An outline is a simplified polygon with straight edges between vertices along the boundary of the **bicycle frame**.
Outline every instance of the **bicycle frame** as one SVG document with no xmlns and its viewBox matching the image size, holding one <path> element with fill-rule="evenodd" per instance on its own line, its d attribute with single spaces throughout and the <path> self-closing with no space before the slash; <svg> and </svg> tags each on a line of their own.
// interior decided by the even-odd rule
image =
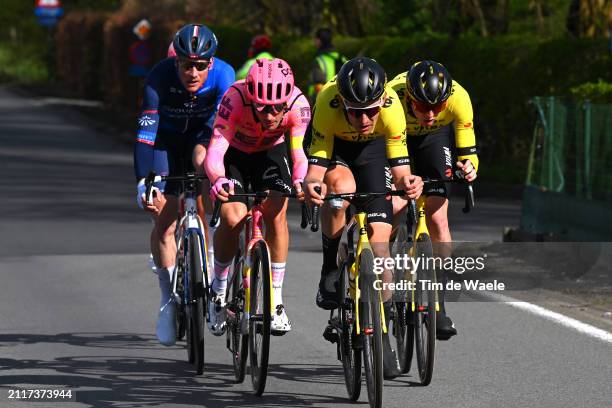
<svg viewBox="0 0 612 408">
<path fill-rule="evenodd" d="M 409 256 L 413 257 L 417 256 L 416 251 L 416 244 L 418 237 L 424 234 L 429 234 L 426 222 L 425 206 L 426 200 L 426 196 L 422 196 L 417 199 L 415 210 L 416 208 L 416 228 L 414 232 L 414 237 L 412 234 L 412 225 L 413 221 L 411 217 L 408 217 L 408 226 L 407 230 L 408 234 L 408 239 L 411 243 L 408 253 Z M 411 300 L 411 308 L 412 312 L 415 312 L 416 306 L 414 293 L 415 289 L 413 284 Z M 438 298 L 438 292 L 436 289 L 435 294 L 435 308 L 436 312 L 440 312 L 440 308 Z M 410 280 L 414 283 L 416 283 L 416 274 L 410 272 Z"/>
<path fill-rule="evenodd" d="M 245 242 L 247 243 L 245 251 L 246 255 L 242 273 L 243 287 L 245 291 L 245 303 L 244 318 L 248 321 L 250 318 L 250 275 L 252 267 L 252 249 L 256 243 L 263 239 L 263 221 L 262 204 L 261 200 L 256 200 L 251 209 L 252 216 L 247 216 L 244 230 L 245 232 Z M 270 288 L 271 298 L 271 305 L 274 305 L 273 293 L 272 288 Z M 272 309 L 268 312 L 272 314 Z"/>
<path fill-rule="evenodd" d="M 183 245 L 191 231 L 196 231 L 200 241 L 201 258 L 203 265 L 199 266 L 203 274 L 203 280 L 205 289 L 209 287 L 208 276 L 206 269 L 209 265 L 206 265 L 207 245 L 204 233 L 203 224 L 197 212 L 197 200 L 194 180 L 189 180 L 184 192 L 179 199 L 179 208 L 175 235 L 177 250 L 177 255 L 182 253 L 182 256 L 187 256 L 186 252 L 187 248 Z M 184 285 L 184 299 L 181 299 L 176 290 L 178 280 L 176 267 L 172 279 L 172 296 L 178 301 L 188 302 L 190 297 L 189 290 L 188 273 L 184 277 L 185 281 Z"/>
<path fill-rule="evenodd" d="M 351 265 L 349 269 L 349 293 L 355 304 L 355 310 L 356 334 L 361 334 L 361 330 L 359 316 L 359 299 L 362 297 L 359 289 L 359 263 L 361 252 L 366 248 L 372 250 L 368 237 L 366 218 L 366 213 L 361 212 L 354 215 L 352 219 L 347 225 L 348 258 Z M 381 305 L 381 320 L 383 333 L 387 333 L 387 328 L 385 322 L 384 307 L 382 307 L 382 299 L 379 295 L 379 302 Z M 356 249 L 354 243 L 354 232 L 356 228 L 358 232 L 358 237 Z"/>
</svg>

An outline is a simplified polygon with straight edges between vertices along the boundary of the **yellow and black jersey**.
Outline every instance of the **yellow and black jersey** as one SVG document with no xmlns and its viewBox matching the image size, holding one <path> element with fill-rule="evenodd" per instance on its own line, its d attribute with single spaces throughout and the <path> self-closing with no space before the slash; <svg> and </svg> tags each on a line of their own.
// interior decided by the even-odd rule
<svg viewBox="0 0 612 408">
<path fill-rule="evenodd" d="M 452 83 L 451 96 L 448 98 L 446 108 L 438 114 L 432 126 L 421 126 L 413 113 L 406 85 L 406 81 L 407 71 L 396 76 L 388 85 L 395 91 L 398 96 L 405 113 L 405 119 L 407 127 L 407 137 L 427 135 L 437 130 L 454 122 L 455 142 L 459 160 L 469 159 L 477 170 L 478 166 L 478 160 L 473 122 L 473 111 L 471 101 L 467 92 L 460 84 L 453 80 Z"/>
<path fill-rule="evenodd" d="M 382 107 L 373 132 L 369 134 L 360 134 L 353 128 L 348 119 L 334 78 L 323 87 L 317 98 L 313 113 L 312 130 L 312 140 L 309 152 L 309 163 L 327 167 L 332 157 L 335 137 L 350 142 L 361 143 L 370 141 L 379 138 L 384 138 L 386 143 L 386 153 L 391 166 L 409 165 L 408 153 L 406 143 L 406 124 L 401 104 L 396 92 L 387 85 L 386 90 L 386 98 Z"/>
</svg>

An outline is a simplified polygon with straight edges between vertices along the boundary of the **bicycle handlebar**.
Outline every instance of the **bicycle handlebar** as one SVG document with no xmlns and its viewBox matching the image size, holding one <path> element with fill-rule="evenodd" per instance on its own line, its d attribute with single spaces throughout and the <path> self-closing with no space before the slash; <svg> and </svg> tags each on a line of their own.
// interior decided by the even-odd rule
<svg viewBox="0 0 612 408">
<path fill-rule="evenodd" d="M 238 193 L 232 194 L 232 197 L 243 197 L 259 199 L 264 199 L 271 195 L 269 191 L 259 191 L 252 193 Z M 218 223 L 220 215 L 220 209 L 223 201 L 216 199 L 212 215 L 210 222 L 210 226 L 213 227 Z M 310 221 L 310 215 L 307 206 L 302 202 L 301 213 L 301 225 L 300 223 L 302 229 L 306 228 Z M 291 198 L 298 198 L 296 193 L 282 193 L 277 196 Z M 229 184 L 224 182 L 223 187 L 226 192 L 229 192 Z"/>
<path fill-rule="evenodd" d="M 147 202 L 151 202 L 151 194 L 154 182 L 155 183 L 166 181 L 200 181 L 205 179 L 208 177 L 205 175 L 197 175 L 193 173 L 188 173 L 182 176 L 174 176 L 156 175 L 154 171 L 151 171 L 145 179 L 145 184 L 146 188 L 145 195 Z"/>
<path fill-rule="evenodd" d="M 322 200 L 327 201 L 338 198 L 349 201 L 356 198 L 365 198 L 383 196 L 387 197 L 394 196 L 404 196 L 405 190 L 393 190 L 385 192 L 362 192 L 344 193 L 330 194 L 325 196 Z M 456 179 L 445 180 L 441 179 L 423 179 L 424 185 L 438 183 L 460 183 L 465 184 L 465 207 L 462 209 L 463 213 L 468 213 L 474 208 L 475 204 L 473 186 L 471 182 L 467 182 L 463 177 Z M 319 228 L 319 205 L 313 205 L 311 231 L 316 232 Z M 418 215 L 416 207 L 416 201 L 411 199 L 408 207 L 409 215 L 416 225 Z M 321 189 L 317 185 L 314 192 L 321 193 Z"/>
</svg>

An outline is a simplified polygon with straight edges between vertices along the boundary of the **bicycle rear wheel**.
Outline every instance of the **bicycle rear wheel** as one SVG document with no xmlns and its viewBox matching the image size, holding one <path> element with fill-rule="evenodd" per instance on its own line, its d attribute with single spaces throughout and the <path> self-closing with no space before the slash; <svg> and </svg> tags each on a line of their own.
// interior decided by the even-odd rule
<svg viewBox="0 0 612 408">
<path fill-rule="evenodd" d="M 362 332 L 364 367 L 369 403 L 372 408 L 378 408 L 382 407 L 383 380 L 383 360 L 380 291 L 376 291 L 373 286 L 374 278 L 373 268 L 374 264 L 374 259 L 372 251 L 366 248 L 361 252 L 359 266 L 359 288 L 361 293 L 359 317 L 361 322 L 360 328 Z"/>
<path fill-rule="evenodd" d="M 405 290 L 396 290 L 393 296 L 393 300 L 394 316 L 391 322 L 391 330 L 396 340 L 397 355 L 400 366 L 400 371 L 407 374 L 410 370 L 413 355 L 414 331 L 414 326 L 412 318 L 412 313 L 410 309 L 409 291 Z M 391 254 L 394 259 L 397 254 L 402 257 L 408 255 L 408 248 L 410 244 L 406 225 L 403 224 L 398 227 L 398 231 L 393 245 Z M 410 280 L 409 271 L 402 268 L 396 268 L 394 272 L 394 281 L 397 283 Z"/>
<path fill-rule="evenodd" d="M 416 272 L 416 283 L 414 292 L 415 296 L 415 311 L 413 316 L 414 322 L 416 354 L 420 381 L 422 385 L 426 385 L 430 384 L 433 374 L 435 353 L 436 331 L 436 321 L 435 300 L 436 292 L 432 284 L 436 282 L 435 269 L 424 267 L 420 267 Z M 416 256 L 422 259 L 431 259 L 433 251 L 432 244 L 429 235 L 424 233 L 419 236 L 416 243 Z M 430 281 L 430 285 L 422 285 L 422 281 Z"/>
<path fill-rule="evenodd" d="M 241 259 L 241 252 L 240 249 L 235 258 L 232 278 L 230 283 L 231 287 L 230 294 L 227 304 L 228 319 L 227 324 L 228 325 L 226 334 L 228 348 L 232 354 L 232 360 L 236 381 L 241 384 L 244 380 L 246 371 L 246 363 L 248 352 L 248 334 L 242 333 L 241 326 L 241 322 L 244 315 L 245 295 L 242 280 L 243 261 Z"/>
<path fill-rule="evenodd" d="M 256 243 L 252 249 L 252 259 L 250 277 L 250 310 L 249 333 L 249 349 L 251 368 L 251 374 L 253 389 L 258 396 L 262 395 L 265 389 L 267 374 L 269 357 L 271 316 L 270 312 L 271 308 L 271 265 L 269 259 L 269 255 L 268 248 L 265 241 L 261 240 Z"/>
<path fill-rule="evenodd" d="M 343 367 L 346 388 L 350 400 L 355 401 L 359 398 L 361 390 L 361 369 L 362 363 L 361 350 L 354 348 L 356 329 L 354 319 L 354 301 L 350 299 L 348 290 L 349 284 L 347 257 L 347 252 L 346 243 L 343 243 L 339 253 L 339 260 L 338 264 L 341 265 L 341 270 L 339 280 L 340 299 L 338 311 L 340 324 L 339 339 L 340 355 Z"/>
<path fill-rule="evenodd" d="M 191 352 L 190 359 L 193 358 L 193 363 L 196 369 L 197 374 L 203 374 L 204 358 L 204 302 L 203 271 L 200 240 L 199 235 L 194 231 L 190 231 L 188 237 L 186 262 L 186 270 L 188 274 L 189 296 L 189 302 L 186 306 L 186 310 L 188 319 L 188 328 L 189 344 Z"/>
</svg>

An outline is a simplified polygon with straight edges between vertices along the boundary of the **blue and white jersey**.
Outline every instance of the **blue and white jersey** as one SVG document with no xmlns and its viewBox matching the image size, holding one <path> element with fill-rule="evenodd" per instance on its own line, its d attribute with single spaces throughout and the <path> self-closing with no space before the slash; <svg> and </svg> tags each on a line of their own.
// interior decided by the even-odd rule
<svg viewBox="0 0 612 408">
<path fill-rule="evenodd" d="M 145 177 L 153 167 L 154 147 L 158 132 L 180 135 L 204 131 L 211 132 L 218 106 L 225 92 L 235 82 L 235 71 L 230 65 L 218 58 L 214 58 L 205 82 L 197 92 L 191 93 L 185 89 L 179 78 L 174 58 L 168 58 L 159 62 L 151 71 L 147 77 L 145 84 L 141 112 L 138 122 L 138 129 L 134 153 L 134 166 L 137 179 Z"/>
</svg>

